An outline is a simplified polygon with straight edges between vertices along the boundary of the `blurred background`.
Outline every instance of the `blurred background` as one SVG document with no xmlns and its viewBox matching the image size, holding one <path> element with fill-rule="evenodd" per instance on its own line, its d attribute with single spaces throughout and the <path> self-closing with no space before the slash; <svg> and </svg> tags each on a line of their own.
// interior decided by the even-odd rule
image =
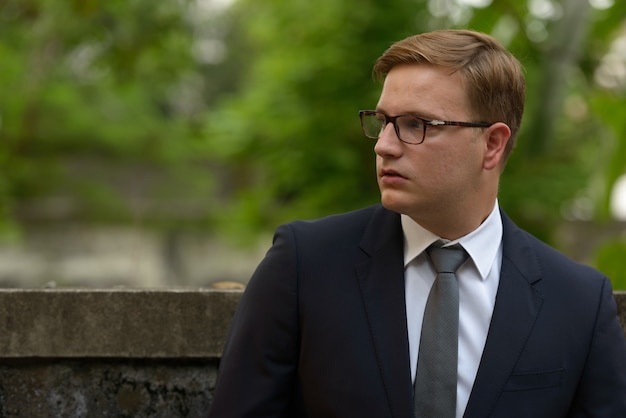
<svg viewBox="0 0 626 418">
<path fill-rule="evenodd" d="M 372 79 L 371 68 L 376 58 L 393 42 L 415 33 L 444 28 L 469 28 L 492 34 L 514 53 L 525 67 L 528 85 L 526 111 L 519 142 L 502 179 L 499 203 L 518 224 L 577 260 L 595 266 L 611 277 L 615 288 L 626 289 L 626 2 L 622 0 L 219 0 L 0 0 L 0 287 L 87 287 L 235 286 L 246 281 L 270 244 L 272 232 L 279 223 L 349 210 L 379 202 L 374 169 L 373 143 L 361 137 L 357 111 L 375 106 L 382 85 Z"/>
</svg>

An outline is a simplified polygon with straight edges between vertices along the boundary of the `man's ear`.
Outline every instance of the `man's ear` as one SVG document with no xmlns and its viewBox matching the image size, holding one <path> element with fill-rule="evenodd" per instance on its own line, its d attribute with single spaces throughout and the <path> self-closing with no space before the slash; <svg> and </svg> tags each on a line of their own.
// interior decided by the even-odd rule
<svg viewBox="0 0 626 418">
<path fill-rule="evenodd" d="M 483 168 L 487 170 L 492 170 L 498 167 L 503 157 L 505 148 L 511 136 L 511 130 L 505 123 L 497 122 L 487 128 L 485 134 L 487 135 L 485 152 L 483 164 Z"/>
</svg>

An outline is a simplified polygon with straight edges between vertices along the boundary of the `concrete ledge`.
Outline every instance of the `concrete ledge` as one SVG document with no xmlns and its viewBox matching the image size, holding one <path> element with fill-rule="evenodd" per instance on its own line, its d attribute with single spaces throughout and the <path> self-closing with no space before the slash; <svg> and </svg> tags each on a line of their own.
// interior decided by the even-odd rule
<svg viewBox="0 0 626 418">
<path fill-rule="evenodd" d="M 220 358 L 231 320 L 242 294 L 242 290 L 178 289 L 162 290 L 0 290 L 0 333 L 4 342 L 0 346 L 0 358 L 122 358 L 162 359 Z M 615 296 L 622 325 L 626 331 L 626 291 L 617 291 Z"/>
<path fill-rule="evenodd" d="M 231 319 L 242 291 L 227 291 L 183 289 L 165 290 L 0 290 L 0 332 L 3 342 L 0 346 L 0 358 L 84 358 L 216 358 L 220 356 Z"/>
<path fill-rule="evenodd" d="M 0 333 L 4 342 L 0 346 L 0 358 L 127 358 L 160 359 L 220 358 L 231 319 L 242 294 L 240 290 L 182 289 L 162 290 L 0 290 Z M 619 291 L 615 293 L 622 327 L 626 330 L 626 291 Z"/>
</svg>

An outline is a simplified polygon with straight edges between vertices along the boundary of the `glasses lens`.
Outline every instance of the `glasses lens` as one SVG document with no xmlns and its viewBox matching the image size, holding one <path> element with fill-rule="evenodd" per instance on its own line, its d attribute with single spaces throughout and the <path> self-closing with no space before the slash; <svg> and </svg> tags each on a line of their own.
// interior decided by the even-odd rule
<svg viewBox="0 0 626 418">
<path fill-rule="evenodd" d="M 384 115 L 375 113 L 363 113 L 362 116 L 362 125 L 364 133 L 367 137 L 375 139 L 379 138 L 380 135 L 385 126 L 385 119 Z"/>
<path fill-rule="evenodd" d="M 408 143 L 417 144 L 421 143 L 423 140 L 425 131 L 424 130 L 424 122 L 420 119 L 412 116 L 404 115 L 406 116 L 401 116 L 396 119 L 396 124 L 400 133 L 401 140 Z"/>
</svg>

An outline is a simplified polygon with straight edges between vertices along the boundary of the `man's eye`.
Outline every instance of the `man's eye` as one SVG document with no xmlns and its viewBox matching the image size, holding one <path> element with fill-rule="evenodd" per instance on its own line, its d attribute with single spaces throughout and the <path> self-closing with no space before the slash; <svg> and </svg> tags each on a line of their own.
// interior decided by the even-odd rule
<svg viewBox="0 0 626 418">
<path fill-rule="evenodd" d="M 420 119 L 410 117 L 412 118 L 406 118 L 406 120 L 402 122 L 404 124 L 406 128 L 419 130 L 423 129 L 423 123 Z"/>
</svg>

